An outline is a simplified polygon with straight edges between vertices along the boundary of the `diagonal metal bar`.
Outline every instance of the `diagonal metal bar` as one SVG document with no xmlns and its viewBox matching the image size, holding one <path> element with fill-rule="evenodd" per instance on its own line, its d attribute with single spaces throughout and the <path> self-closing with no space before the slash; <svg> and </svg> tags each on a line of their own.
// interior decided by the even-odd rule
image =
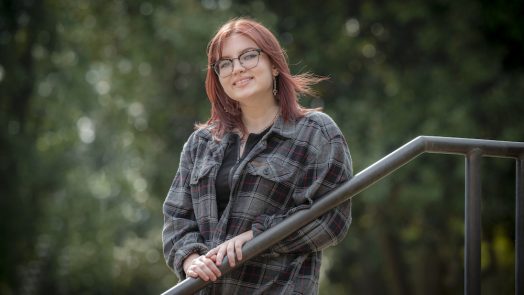
<svg viewBox="0 0 524 295">
<path fill-rule="evenodd" d="M 423 153 L 459 154 L 466 155 L 475 149 L 481 151 L 483 156 L 517 158 L 524 154 L 524 142 L 514 142 L 473 139 L 427 136 L 419 136 L 357 174 L 349 181 L 323 197 L 308 209 L 297 212 L 276 226 L 264 232 L 242 247 L 244 262 L 260 254 L 291 234 L 340 204 L 352 198 L 359 193 Z M 188 278 L 161 294 L 166 295 L 178 294 L 176 295 L 192 294 L 211 283 L 198 279 Z M 228 273 L 231 269 L 225 258 L 220 268 L 222 274 Z"/>
</svg>

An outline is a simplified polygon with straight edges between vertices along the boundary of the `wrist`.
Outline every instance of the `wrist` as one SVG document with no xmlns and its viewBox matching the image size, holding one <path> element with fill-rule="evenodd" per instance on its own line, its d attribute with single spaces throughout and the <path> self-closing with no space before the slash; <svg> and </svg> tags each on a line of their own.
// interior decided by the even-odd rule
<svg viewBox="0 0 524 295">
<path fill-rule="evenodd" d="M 187 270 L 191 264 L 193 260 L 199 257 L 200 255 L 197 253 L 192 253 L 184 260 L 183 264 L 183 268 L 184 272 L 187 272 Z"/>
</svg>

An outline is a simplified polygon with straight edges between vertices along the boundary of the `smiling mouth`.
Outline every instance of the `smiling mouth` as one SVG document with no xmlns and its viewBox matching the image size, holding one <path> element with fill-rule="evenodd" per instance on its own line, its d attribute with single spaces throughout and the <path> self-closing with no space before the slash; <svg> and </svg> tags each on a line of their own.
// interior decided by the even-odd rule
<svg viewBox="0 0 524 295">
<path fill-rule="evenodd" d="M 253 79 L 250 77 L 247 78 L 245 78 L 237 81 L 232 84 L 235 86 L 242 86 L 246 84 Z"/>
</svg>

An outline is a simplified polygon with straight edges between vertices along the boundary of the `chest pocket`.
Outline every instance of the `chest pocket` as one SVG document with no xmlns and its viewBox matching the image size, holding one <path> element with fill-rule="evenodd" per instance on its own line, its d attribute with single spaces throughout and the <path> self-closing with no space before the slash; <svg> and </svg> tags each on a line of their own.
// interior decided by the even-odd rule
<svg viewBox="0 0 524 295">
<path fill-rule="evenodd" d="M 191 173 L 190 185 L 195 185 L 202 179 L 207 178 L 212 170 L 216 163 L 207 161 L 201 161 L 204 163 L 196 163 Z"/>
<path fill-rule="evenodd" d="M 282 182 L 291 181 L 297 169 L 289 165 L 286 165 L 285 162 L 276 158 L 270 158 L 266 159 L 256 159 L 246 164 L 246 172 L 252 175 L 256 175 L 274 182 Z"/>
</svg>

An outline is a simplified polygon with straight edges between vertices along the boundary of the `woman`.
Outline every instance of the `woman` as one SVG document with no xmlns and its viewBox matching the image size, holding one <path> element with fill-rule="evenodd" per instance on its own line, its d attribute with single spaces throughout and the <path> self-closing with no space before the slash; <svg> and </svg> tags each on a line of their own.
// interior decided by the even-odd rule
<svg viewBox="0 0 524 295">
<path fill-rule="evenodd" d="M 273 34 L 261 24 L 249 19 L 233 19 L 221 27 L 208 46 L 208 68 L 206 80 L 206 91 L 211 103 L 211 117 L 206 124 L 199 125 L 185 144 L 181 156 L 180 165 L 163 207 L 165 220 L 163 232 L 164 255 L 168 265 L 182 281 L 186 276 L 215 281 L 200 292 L 204 294 L 316 294 L 318 290 L 320 263 L 323 249 L 342 240 L 351 224 L 350 201 L 342 204 L 285 239 L 258 257 L 244 263 L 223 276 L 218 267 L 226 255 L 232 267 L 242 260 L 242 245 L 297 211 L 309 208 L 316 200 L 352 177 L 351 159 L 344 137 L 332 119 L 321 112 L 304 108 L 298 104 L 298 95 L 313 94 L 309 86 L 323 80 L 307 74 L 294 76 L 290 74 L 285 54 Z"/>
</svg>

